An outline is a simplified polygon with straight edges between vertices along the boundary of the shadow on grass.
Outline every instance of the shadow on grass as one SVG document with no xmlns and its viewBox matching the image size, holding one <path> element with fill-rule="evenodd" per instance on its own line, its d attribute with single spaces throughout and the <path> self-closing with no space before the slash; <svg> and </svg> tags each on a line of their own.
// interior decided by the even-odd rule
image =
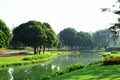
<svg viewBox="0 0 120 80">
<path fill-rule="evenodd" d="M 60 79 L 65 80 L 117 80 L 115 79 L 119 80 L 118 79 L 120 80 L 120 74 L 119 76 L 120 70 L 120 65 L 115 65 L 107 66 L 93 65 L 91 66 L 89 66 L 81 70 L 76 71 L 63 75 L 53 78 L 52 80 L 62 80 Z"/>
</svg>

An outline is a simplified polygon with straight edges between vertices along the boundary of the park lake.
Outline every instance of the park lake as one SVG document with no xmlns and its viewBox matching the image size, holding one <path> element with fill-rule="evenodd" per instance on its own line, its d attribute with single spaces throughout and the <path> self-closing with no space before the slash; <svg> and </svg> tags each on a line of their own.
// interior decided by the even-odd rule
<svg viewBox="0 0 120 80">
<path fill-rule="evenodd" d="M 102 60 L 102 56 L 98 54 L 100 53 L 96 52 L 89 52 L 85 51 L 87 52 L 81 52 L 78 54 L 62 55 L 58 56 L 51 61 L 40 64 L 37 64 L 33 66 L 16 67 L 12 67 L 7 69 L 0 70 L 0 80 L 40 80 L 42 77 L 50 75 L 56 71 L 57 71 L 68 66 L 72 64 L 79 63 L 81 63 L 85 65 L 86 66 L 93 62 L 99 61 Z"/>
</svg>

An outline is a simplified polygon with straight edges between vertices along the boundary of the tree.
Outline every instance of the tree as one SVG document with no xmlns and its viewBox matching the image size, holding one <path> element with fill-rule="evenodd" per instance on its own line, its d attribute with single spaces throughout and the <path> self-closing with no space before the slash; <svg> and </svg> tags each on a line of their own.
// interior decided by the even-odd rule
<svg viewBox="0 0 120 80">
<path fill-rule="evenodd" d="M 43 46 L 43 51 L 45 51 L 45 47 L 50 48 L 55 46 L 58 45 L 58 39 L 56 35 L 56 34 L 48 23 L 43 23 L 44 29 L 45 29 L 45 33 L 47 36 L 45 41 L 44 39 Z"/>
<path fill-rule="evenodd" d="M 118 18 L 118 22 L 115 23 L 108 29 L 111 30 L 112 34 L 113 34 L 114 46 L 115 47 L 117 41 L 120 33 L 120 18 Z M 116 0 L 116 3 L 112 5 L 112 8 L 104 8 L 100 9 L 102 10 L 102 12 L 108 11 L 118 15 L 120 15 L 120 9 L 119 11 L 120 7 L 120 0 Z M 111 9 L 114 7 L 115 9 Z M 116 7 L 117 7 L 118 8 L 116 8 Z"/>
<path fill-rule="evenodd" d="M 24 23 L 20 25 L 13 30 L 13 36 L 17 38 L 17 40 L 18 40 L 22 43 L 27 46 L 30 46 L 34 48 L 34 52 L 36 55 L 38 46 L 42 45 L 43 39 L 45 38 L 46 40 L 46 37 L 42 23 L 37 21 L 30 21 L 25 23 Z"/>
<path fill-rule="evenodd" d="M 98 49 L 104 48 L 105 49 L 110 46 L 110 44 L 112 40 L 111 34 L 112 35 L 110 31 L 111 30 L 106 29 L 104 30 L 100 30 L 96 32 L 93 34 L 94 40 L 94 47 Z"/>
<path fill-rule="evenodd" d="M 6 22 L 3 22 L 0 18 L 0 30 L 2 31 L 1 34 L 3 34 L 4 32 L 4 37 L 5 35 L 4 39 L 5 45 L 4 46 L 9 44 L 9 42 L 11 38 L 10 30 L 9 29 L 5 23 Z M 3 33 L 2 33 L 2 32 L 3 32 Z"/>
<path fill-rule="evenodd" d="M 5 41 L 6 35 L 4 34 L 5 33 L 0 30 L 0 47 L 1 49 L 4 45 L 5 47 Z"/>
<path fill-rule="evenodd" d="M 75 45 L 75 40 L 77 35 L 77 31 L 75 29 L 71 28 L 67 28 L 65 29 L 59 33 L 59 37 L 63 42 L 64 45 L 69 47 L 70 50 L 73 50 L 73 48 Z"/>
<path fill-rule="evenodd" d="M 79 49 L 79 50 L 88 49 L 92 49 L 93 42 L 94 40 L 92 36 L 88 33 L 84 32 L 78 32 L 77 35 L 76 40 L 76 44 Z"/>
<path fill-rule="evenodd" d="M 48 23 L 44 23 L 42 24 L 41 22 L 37 21 L 31 21 L 24 23 L 20 25 L 13 30 L 13 41 L 14 39 L 18 41 L 17 42 L 21 43 L 26 46 L 29 46 L 34 48 L 34 54 L 38 53 L 39 52 L 40 53 L 41 52 L 41 48 L 43 48 L 43 54 L 44 52 L 46 47 L 49 47 L 50 48 L 56 45 L 57 45 L 58 41 L 58 40 L 55 33 L 51 27 Z M 38 47 L 40 47 L 40 50 L 38 51 Z"/>
<path fill-rule="evenodd" d="M 10 48 L 17 49 L 24 48 L 24 46 L 16 37 L 12 37 L 11 41 L 10 42 Z"/>
</svg>

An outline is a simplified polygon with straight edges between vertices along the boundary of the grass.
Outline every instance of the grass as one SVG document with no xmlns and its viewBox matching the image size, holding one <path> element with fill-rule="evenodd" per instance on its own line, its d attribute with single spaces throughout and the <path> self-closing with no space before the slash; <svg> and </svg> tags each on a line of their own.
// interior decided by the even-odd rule
<svg viewBox="0 0 120 80">
<path fill-rule="evenodd" d="M 45 52 L 45 54 L 36 55 L 32 55 L 33 53 L 31 52 L 27 53 L 31 55 L 23 56 L 18 56 L 4 57 L 0 57 L 0 67 L 1 69 L 13 66 L 18 66 L 31 64 L 40 63 L 52 60 L 54 58 L 59 55 L 73 54 L 73 53 L 77 54 L 79 52 L 74 51 L 76 52 L 64 51 L 48 51 L 50 52 Z"/>
<path fill-rule="evenodd" d="M 100 52 L 101 56 L 102 54 L 105 59 L 116 57 L 120 57 L 120 52 L 113 53 L 113 51 L 111 52 Z"/>
<path fill-rule="evenodd" d="M 120 70 L 120 66 L 119 68 L 120 65 L 116 65 L 106 66 L 102 66 L 99 64 L 94 64 L 96 65 L 92 65 L 84 68 L 80 70 L 74 71 L 70 73 L 65 74 L 60 76 L 52 77 L 52 79 L 50 80 L 119 80 L 120 78 L 120 74 L 119 76 Z"/>
<path fill-rule="evenodd" d="M 119 76 L 120 70 L 120 64 L 109 65 L 105 66 L 103 65 L 102 61 L 100 62 L 99 63 L 90 65 L 82 69 L 68 73 L 62 75 L 51 77 L 51 80 L 120 80 L 120 74 Z M 106 58 L 104 59 L 105 61 L 107 57 L 108 60 L 108 58 L 113 59 L 113 58 L 116 59 L 120 58 L 120 52 L 119 52 L 113 51 L 115 52 L 100 52 L 100 54 L 101 54 Z"/>
</svg>

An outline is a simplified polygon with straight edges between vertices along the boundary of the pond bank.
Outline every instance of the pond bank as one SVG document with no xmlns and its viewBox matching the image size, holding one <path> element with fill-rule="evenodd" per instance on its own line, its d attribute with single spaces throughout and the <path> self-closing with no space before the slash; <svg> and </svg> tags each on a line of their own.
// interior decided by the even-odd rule
<svg viewBox="0 0 120 80">
<path fill-rule="evenodd" d="M 49 61 L 60 55 L 67 55 L 73 53 L 77 54 L 79 52 L 75 51 L 70 52 L 72 51 L 48 51 L 50 52 L 45 52 L 45 54 L 35 55 L 29 55 L 21 56 L 23 55 L 20 56 L 16 55 L 18 56 L 12 55 L 11 57 L 9 54 L 5 54 L 8 55 L 10 56 L 8 56 L 4 57 L 0 57 L 0 69 L 2 69 L 16 66 L 20 66 L 32 64 L 41 63 Z M 30 54 L 32 53 L 27 53 Z"/>
</svg>

